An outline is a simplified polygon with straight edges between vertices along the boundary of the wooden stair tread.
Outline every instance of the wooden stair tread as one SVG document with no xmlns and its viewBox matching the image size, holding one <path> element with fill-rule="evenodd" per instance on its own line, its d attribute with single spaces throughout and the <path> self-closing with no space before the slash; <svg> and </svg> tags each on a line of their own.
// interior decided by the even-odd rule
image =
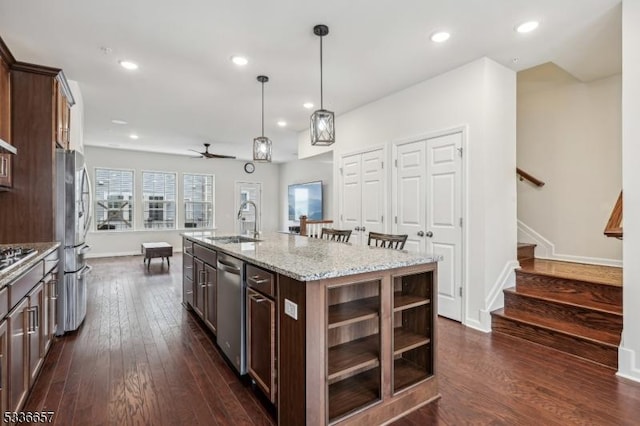
<svg viewBox="0 0 640 426">
<path fill-rule="evenodd" d="M 582 264 L 569 262 L 558 261 L 539 259 L 530 259 L 521 262 L 519 270 L 526 273 L 541 275 L 560 278 L 587 282 L 591 283 L 618 287 L 622 287 L 622 268 L 607 266 Z"/>
<path fill-rule="evenodd" d="M 568 323 L 542 317 L 525 312 L 519 311 L 506 313 L 504 308 L 491 313 L 507 319 L 524 323 L 576 338 L 603 345 L 617 348 L 620 340 L 620 336 L 612 333 L 605 332 L 576 324 Z"/>
<path fill-rule="evenodd" d="M 609 368 L 617 369 L 618 351 L 617 345 L 609 344 L 566 333 L 505 315 L 503 310 L 492 311 L 492 330 L 497 334 L 523 340 L 537 344 L 590 361 Z"/>
<path fill-rule="evenodd" d="M 556 294 L 550 295 L 542 295 L 538 293 L 530 292 L 525 289 L 512 288 L 502 290 L 507 293 L 517 294 L 518 296 L 535 299 L 551 303 L 573 307 L 582 308 L 605 314 L 623 317 L 621 309 L 617 309 L 613 306 L 595 302 L 590 302 L 586 303 L 582 302 L 577 302 L 572 299 L 570 294 L 565 296 Z"/>
<path fill-rule="evenodd" d="M 518 249 L 528 247 L 535 247 L 538 245 L 531 243 L 519 243 L 521 242 L 517 243 L 517 247 Z"/>
</svg>

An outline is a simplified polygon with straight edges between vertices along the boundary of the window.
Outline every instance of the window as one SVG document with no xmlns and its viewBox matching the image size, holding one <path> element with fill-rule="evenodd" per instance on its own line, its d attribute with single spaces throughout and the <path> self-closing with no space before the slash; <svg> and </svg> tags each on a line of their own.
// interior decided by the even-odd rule
<svg viewBox="0 0 640 426">
<path fill-rule="evenodd" d="M 133 229 L 133 182 L 134 176 L 133 171 L 95 168 L 95 194 L 96 204 L 95 215 L 96 229 L 99 231 L 122 230 L 128 230 Z"/>
<path fill-rule="evenodd" d="M 148 229 L 172 229 L 176 227 L 176 176 L 174 173 L 158 172 L 142 172 L 143 198 L 143 209 L 144 227 Z"/>
<path fill-rule="evenodd" d="M 204 175 L 184 174 L 184 197 L 185 219 L 184 228 L 213 228 L 213 175 Z"/>
</svg>

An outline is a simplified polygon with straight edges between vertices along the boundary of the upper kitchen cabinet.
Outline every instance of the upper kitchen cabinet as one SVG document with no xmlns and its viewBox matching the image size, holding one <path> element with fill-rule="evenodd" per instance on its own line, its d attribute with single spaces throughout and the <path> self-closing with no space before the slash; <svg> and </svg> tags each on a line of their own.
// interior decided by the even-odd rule
<svg viewBox="0 0 640 426">
<path fill-rule="evenodd" d="M 27 241 L 55 241 L 56 195 L 56 147 L 67 147 L 69 131 L 65 129 L 68 112 L 64 110 L 74 102 L 63 72 L 59 69 L 19 62 L 15 62 L 10 68 L 11 80 L 11 142 L 19 152 L 13 159 L 13 190 L 0 194 L 0 214 L 3 218 L 0 224 L 1 243 L 17 243 Z M 61 100 L 60 95 L 66 99 L 66 104 Z"/>
<path fill-rule="evenodd" d="M 12 162 L 12 154 L 7 151 L 8 146 L 6 144 L 11 144 L 11 96 L 10 73 L 10 67 L 15 61 L 12 55 L 0 37 L 0 139 L 0 143 L 4 148 L 0 147 L 0 188 L 11 188 L 12 184 L 12 174 L 11 170 Z"/>
</svg>

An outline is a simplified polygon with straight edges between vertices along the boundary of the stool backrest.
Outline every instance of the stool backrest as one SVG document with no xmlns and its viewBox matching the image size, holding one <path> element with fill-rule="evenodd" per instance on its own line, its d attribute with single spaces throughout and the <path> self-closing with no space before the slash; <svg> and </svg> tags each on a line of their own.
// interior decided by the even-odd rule
<svg viewBox="0 0 640 426">
<path fill-rule="evenodd" d="M 344 243 L 348 242 L 352 231 L 350 230 L 340 230 L 322 227 L 321 234 L 320 238 L 325 239 L 332 240 L 330 241 L 344 242 Z"/>
<path fill-rule="evenodd" d="M 405 234 L 399 235 L 378 233 L 374 232 L 369 232 L 368 241 L 368 245 L 378 247 L 395 249 L 402 250 L 409 235 Z"/>
</svg>

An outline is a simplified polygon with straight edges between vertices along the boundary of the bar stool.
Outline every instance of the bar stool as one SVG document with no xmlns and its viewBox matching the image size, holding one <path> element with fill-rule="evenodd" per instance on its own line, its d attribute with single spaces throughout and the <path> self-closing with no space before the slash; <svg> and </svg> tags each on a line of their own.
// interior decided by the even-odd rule
<svg viewBox="0 0 640 426">
<path fill-rule="evenodd" d="M 397 235 L 372 232 L 369 232 L 368 241 L 368 245 L 371 246 L 401 250 L 403 249 L 406 241 L 408 237 L 408 234 Z M 372 242 L 374 243 L 372 246 Z"/>
<path fill-rule="evenodd" d="M 321 234 L 320 239 L 326 239 L 332 241 L 342 242 L 347 243 L 349 240 L 352 230 L 340 230 L 328 228 L 321 228 Z"/>
</svg>

